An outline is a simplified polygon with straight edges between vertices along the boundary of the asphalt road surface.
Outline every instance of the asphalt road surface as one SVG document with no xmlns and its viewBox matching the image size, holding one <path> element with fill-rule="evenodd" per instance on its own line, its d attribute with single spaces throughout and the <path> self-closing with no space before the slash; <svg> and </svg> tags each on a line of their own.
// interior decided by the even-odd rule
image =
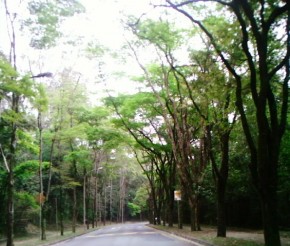
<svg viewBox="0 0 290 246">
<path fill-rule="evenodd" d="M 114 225 L 105 227 L 100 229 L 83 235 L 78 237 L 54 244 L 54 245 L 65 246 L 193 246 L 193 245 L 197 246 L 200 245 L 189 241 L 167 234 L 146 226 L 145 223 L 129 223 L 131 224 Z"/>
</svg>

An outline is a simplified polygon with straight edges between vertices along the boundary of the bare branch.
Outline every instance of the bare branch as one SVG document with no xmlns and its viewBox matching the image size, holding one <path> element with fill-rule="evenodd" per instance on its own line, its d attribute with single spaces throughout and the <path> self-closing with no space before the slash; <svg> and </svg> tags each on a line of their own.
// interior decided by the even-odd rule
<svg viewBox="0 0 290 246">
<path fill-rule="evenodd" d="M 2 155 L 6 169 L 8 173 L 10 173 L 9 164 L 8 166 L 7 160 L 3 151 L 2 146 L 0 143 L 1 156 Z"/>
<path fill-rule="evenodd" d="M 227 2 L 219 0 L 190 0 L 179 3 L 178 4 L 174 4 L 171 2 L 173 1 L 167 0 L 165 1 L 170 4 L 170 6 L 173 4 L 174 5 L 177 7 L 181 7 L 192 3 L 203 2 L 216 2 L 226 6 L 229 6 L 230 4 L 230 2 Z"/>
</svg>

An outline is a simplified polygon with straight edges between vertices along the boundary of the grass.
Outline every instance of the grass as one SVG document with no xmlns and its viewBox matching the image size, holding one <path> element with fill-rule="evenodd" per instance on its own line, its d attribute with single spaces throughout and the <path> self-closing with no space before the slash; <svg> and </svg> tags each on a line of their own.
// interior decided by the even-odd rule
<svg viewBox="0 0 290 246">
<path fill-rule="evenodd" d="M 246 230 L 228 229 L 226 238 L 216 237 L 216 227 L 203 226 L 201 231 L 191 231 L 189 226 L 183 226 L 183 229 L 178 229 L 177 226 L 172 227 L 157 225 L 151 226 L 155 228 L 179 236 L 186 238 L 190 240 L 197 240 L 205 242 L 212 245 L 219 246 L 260 246 L 264 245 L 263 235 L 262 231 Z M 281 234 L 281 238 L 282 246 L 290 246 L 290 232 L 283 231 Z"/>
<path fill-rule="evenodd" d="M 217 237 L 211 240 L 211 241 L 214 245 L 221 246 L 260 246 L 264 245 L 264 244 L 260 242 L 256 242 L 251 240 L 240 239 L 232 238 L 217 238 Z"/>
<path fill-rule="evenodd" d="M 48 245 L 71 238 L 81 235 L 100 228 L 100 227 L 96 228 L 86 229 L 85 230 L 83 226 L 78 226 L 75 233 L 72 232 L 70 227 L 67 227 L 64 232 L 63 236 L 60 235 L 60 231 L 52 230 L 47 229 L 46 234 L 46 240 L 41 240 L 40 237 L 40 233 L 38 229 L 36 227 L 31 231 L 24 235 L 15 236 L 14 241 L 14 245 L 17 246 L 31 246 Z M 6 245 L 6 241 L 1 240 L 3 241 L 0 242 L 0 246 L 2 246 Z"/>
</svg>

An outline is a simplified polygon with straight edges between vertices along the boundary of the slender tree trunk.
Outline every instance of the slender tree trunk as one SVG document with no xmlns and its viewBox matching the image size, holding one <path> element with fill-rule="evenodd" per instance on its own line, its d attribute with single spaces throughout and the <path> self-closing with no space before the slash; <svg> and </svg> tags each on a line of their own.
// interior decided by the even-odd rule
<svg viewBox="0 0 290 246">
<path fill-rule="evenodd" d="M 63 192 L 62 187 L 60 187 L 60 191 L 59 208 L 60 214 L 59 212 L 60 218 L 60 233 L 62 237 L 64 234 L 64 229 L 63 214 Z"/>
<path fill-rule="evenodd" d="M 90 206 L 90 204 L 91 196 L 90 198 L 91 192 L 90 193 L 91 187 L 91 183 L 90 181 L 91 177 L 92 176 L 88 177 L 87 184 L 87 198 L 86 202 L 87 214 L 87 229 L 91 228 L 90 227 L 90 219 L 91 219 L 89 215 L 88 217 L 89 212 L 88 214 Z"/>
<path fill-rule="evenodd" d="M 77 209 L 76 211 L 77 207 L 77 202 L 76 191 L 76 187 L 74 187 L 73 190 L 73 207 L 72 216 L 73 214 L 72 219 L 72 232 L 75 233 L 76 231 L 76 225 L 77 217 L 76 219 Z"/>
<path fill-rule="evenodd" d="M 15 165 L 15 155 L 17 142 L 16 135 L 17 127 L 15 123 L 12 123 L 12 129 L 11 138 L 9 163 L 8 177 L 7 198 L 7 246 L 14 246 L 14 239 L 13 241 L 14 233 L 14 197 L 13 199 L 14 193 L 14 174 L 13 170 Z M 19 96 L 17 96 L 13 94 L 12 97 L 13 102 L 12 103 L 12 110 L 17 113 L 18 113 L 19 101 Z"/>
<path fill-rule="evenodd" d="M 12 166 L 10 163 L 10 170 L 8 174 L 7 196 L 7 222 L 6 220 L 7 228 L 7 246 L 14 246 L 14 239 L 13 241 L 14 233 L 13 227 L 14 225 L 14 203 L 13 199 L 14 189 L 14 178 L 13 171 L 11 171 Z"/>
<path fill-rule="evenodd" d="M 14 173 L 14 169 L 16 162 L 15 153 L 16 155 L 17 137 L 16 133 L 17 131 L 17 126 L 16 122 L 12 122 L 11 126 L 11 130 L 10 155 L 8 161 L 9 161 L 8 166 L 9 164 L 8 176 L 7 199 L 7 222 L 6 220 L 7 226 L 7 246 L 14 246 Z M 17 71 L 16 63 L 16 39 L 14 23 L 16 16 L 10 12 L 7 4 L 7 0 L 4 0 L 5 9 L 6 11 L 6 15 L 9 21 L 8 25 L 10 29 L 9 32 L 11 32 L 10 43 L 11 43 L 10 50 L 10 55 L 9 60 L 13 66 L 14 70 Z M 12 95 L 12 105 L 11 110 L 12 108 L 13 113 L 18 114 L 19 112 L 19 106 L 20 96 L 13 92 Z"/>
<path fill-rule="evenodd" d="M 98 198 L 98 205 L 99 219 L 98 217 L 100 224 L 102 221 L 102 213 L 101 204 L 102 206 L 101 201 L 101 193 L 97 194 L 99 195 Z"/>
<path fill-rule="evenodd" d="M 55 220 L 56 230 L 58 230 L 58 207 L 57 198 L 55 198 Z"/>
<path fill-rule="evenodd" d="M 41 240 L 46 240 L 45 221 L 45 206 L 46 200 L 44 192 L 43 182 L 42 165 L 42 153 L 43 149 L 42 132 L 42 116 L 40 110 L 38 110 L 38 121 L 39 139 L 39 175 L 40 193 L 39 199 L 40 201 L 40 218 L 41 236 Z"/>
<path fill-rule="evenodd" d="M 113 217 L 112 208 L 113 196 L 112 198 L 113 187 L 112 178 L 110 181 L 110 221 L 112 224 Z"/>
<path fill-rule="evenodd" d="M 107 188 L 105 184 L 104 189 L 104 209 L 103 216 L 104 214 L 103 221 L 103 225 L 106 225 L 107 211 L 107 195 L 106 188 Z M 123 199 L 122 201 L 122 209 L 123 207 Z"/>
<path fill-rule="evenodd" d="M 46 240 L 46 218 L 45 220 L 46 214 L 46 203 L 44 200 L 40 206 L 41 212 L 41 240 Z"/>
<path fill-rule="evenodd" d="M 178 217 L 178 228 L 181 229 L 183 228 L 183 202 L 180 200 L 177 201 Z"/>
<path fill-rule="evenodd" d="M 94 180 L 94 190 L 93 205 L 93 228 L 96 227 L 97 227 L 97 177 L 95 177 Z"/>
</svg>

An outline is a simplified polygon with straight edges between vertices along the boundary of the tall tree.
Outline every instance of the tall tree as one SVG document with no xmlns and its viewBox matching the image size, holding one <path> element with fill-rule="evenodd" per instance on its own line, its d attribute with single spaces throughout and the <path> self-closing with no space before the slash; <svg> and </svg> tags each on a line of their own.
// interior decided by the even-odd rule
<svg viewBox="0 0 290 246">
<path fill-rule="evenodd" d="M 251 162 L 249 166 L 253 182 L 260 197 L 263 221 L 265 244 L 269 246 L 281 246 L 277 217 L 277 193 L 279 154 L 282 137 L 285 131 L 289 97 L 289 75 L 290 37 L 289 33 L 290 11 L 289 1 L 278 2 L 268 1 L 262 1 L 256 2 L 245 0 L 222 1 L 216 0 L 208 1 L 204 0 L 174 1 L 166 0 L 167 6 L 179 12 L 200 28 L 205 35 L 210 41 L 222 62 L 236 82 L 236 102 L 240 115 L 251 156 Z M 244 58 L 240 63 L 233 63 L 232 59 L 235 53 L 223 46 L 223 38 L 216 33 L 206 22 L 206 17 L 199 19 L 193 14 L 194 8 L 199 2 L 210 3 L 216 3 L 220 5 L 222 10 L 238 23 L 240 40 L 236 44 L 236 48 Z M 255 122 L 251 122 L 248 117 L 248 113 L 245 103 L 246 94 L 245 85 L 249 88 L 256 116 Z M 228 35 L 233 37 L 238 34 L 227 31 Z"/>
<path fill-rule="evenodd" d="M 141 92 L 134 95 L 122 96 L 114 98 L 108 98 L 107 100 L 114 105 L 116 111 L 120 119 L 118 120 L 114 120 L 117 126 L 123 126 L 130 134 L 136 142 L 132 147 L 134 148 L 137 159 L 148 179 L 151 189 L 152 200 L 154 215 L 157 219 L 157 223 L 159 224 L 162 216 L 164 223 L 168 222 L 169 226 L 173 226 L 173 215 L 174 203 L 173 192 L 175 187 L 176 177 L 176 167 L 168 137 L 163 123 L 160 106 L 157 102 L 155 96 L 151 93 Z"/>
<path fill-rule="evenodd" d="M 7 105 L 5 114 L 1 116 L 5 121 L 9 130 L 9 142 L 7 154 L 8 157 L 6 158 L 3 150 L 1 150 L 3 159 L 8 173 L 7 188 L 7 211 L 6 209 L 7 217 L 7 246 L 13 246 L 14 244 L 13 240 L 14 232 L 13 234 L 14 220 L 14 191 L 15 193 L 14 184 L 14 168 L 17 162 L 16 149 L 17 151 L 17 133 L 21 127 L 20 127 L 24 120 L 25 110 L 21 109 L 20 105 L 25 101 L 25 97 L 32 97 L 34 93 L 31 88 L 32 84 L 27 76 L 23 77 L 20 76 L 17 71 L 16 37 L 15 25 L 17 16 L 11 12 L 6 0 L 4 1 L 10 42 L 9 62 L 1 59 L 1 89 L 4 93 L 1 99 L 5 99 Z"/>
<path fill-rule="evenodd" d="M 206 153 L 203 149 L 204 145 L 194 144 L 200 142 L 200 132 L 202 121 L 200 118 L 206 118 L 202 114 L 193 94 L 193 90 L 187 78 L 195 75 L 191 73 L 192 65 L 181 65 L 184 61 L 177 56 L 177 52 L 185 46 L 182 46 L 184 40 L 182 37 L 188 34 L 183 30 L 178 30 L 173 24 L 168 21 L 162 21 L 157 22 L 150 20 L 142 22 L 139 20 L 129 24 L 133 31 L 139 39 L 139 43 L 145 46 L 152 45 L 159 63 L 147 67 L 142 64 L 142 57 L 137 54 L 136 47 L 130 46 L 138 63 L 145 75 L 144 79 L 157 98 L 157 102 L 161 105 L 160 110 L 169 138 L 177 167 L 178 174 L 184 194 L 183 198 L 187 199 L 191 209 L 191 226 L 192 230 L 200 230 L 199 217 L 199 202 L 200 198 L 199 189 L 203 180 L 203 172 L 207 163 Z M 200 158 L 196 158 L 199 154 Z"/>
</svg>

